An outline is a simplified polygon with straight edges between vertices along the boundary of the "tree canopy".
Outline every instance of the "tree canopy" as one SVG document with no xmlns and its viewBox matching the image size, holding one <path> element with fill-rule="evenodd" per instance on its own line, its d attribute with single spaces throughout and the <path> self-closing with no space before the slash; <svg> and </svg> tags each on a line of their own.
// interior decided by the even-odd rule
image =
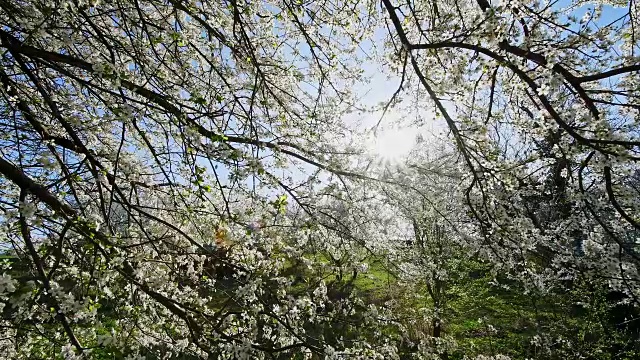
<svg viewBox="0 0 640 360">
<path fill-rule="evenodd" d="M 640 6 L 635 1 L 339 0 L 190 1 L 184 0 L 100 0 L 21 1 L 0 1 L 0 341 L 0 350 L 7 358 L 114 359 L 267 359 L 632 358 L 638 354 L 640 189 Z M 437 122 L 445 131 L 441 136 L 419 141 L 405 160 L 395 164 L 376 163 L 347 119 L 355 113 L 384 120 L 393 112 L 405 123 Z M 390 96 L 373 107 L 361 90 L 375 90 L 373 78 L 381 79 Z"/>
</svg>

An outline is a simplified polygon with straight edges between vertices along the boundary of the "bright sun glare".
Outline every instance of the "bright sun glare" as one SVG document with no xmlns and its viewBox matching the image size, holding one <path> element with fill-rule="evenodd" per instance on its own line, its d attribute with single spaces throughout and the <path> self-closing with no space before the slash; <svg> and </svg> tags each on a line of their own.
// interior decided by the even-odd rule
<svg viewBox="0 0 640 360">
<path fill-rule="evenodd" d="M 369 147 L 371 152 L 378 157 L 385 161 L 394 162 L 400 161 L 409 154 L 416 143 L 416 138 L 420 131 L 414 127 L 410 127 L 406 128 L 394 128 L 378 131 L 377 136 L 371 135 Z"/>
</svg>

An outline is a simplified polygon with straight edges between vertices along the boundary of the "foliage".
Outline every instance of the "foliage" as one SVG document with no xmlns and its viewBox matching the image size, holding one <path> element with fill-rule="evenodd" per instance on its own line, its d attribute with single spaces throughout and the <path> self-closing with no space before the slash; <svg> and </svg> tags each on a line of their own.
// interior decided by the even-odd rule
<svg viewBox="0 0 640 360">
<path fill-rule="evenodd" d="M 415 358 L 632 358 L 638 353 L 638 232 L 640 228 L 638 111 L 640 107 L 639 6 L 634 2 L 437 0 L 245 1 L 130 0 L 112 1 L 8 1 L 0 2 L 0 241 L 4 251 L 0 273 L 0 352 L 8 358 L 216 358 L 225 359 L 351 358 L 374 359 Z M 373 169 L 345 120 L 351 112 L 394 110 L 395 106 L 414 110 L 422 120 L 430 108 L 449 131 L 443 151 L 421 142 L 405 165 Z M 401 82 L 389 101 L 371 110 L 355 89 L 368 83 L 366 67 Z"/>
</svg>

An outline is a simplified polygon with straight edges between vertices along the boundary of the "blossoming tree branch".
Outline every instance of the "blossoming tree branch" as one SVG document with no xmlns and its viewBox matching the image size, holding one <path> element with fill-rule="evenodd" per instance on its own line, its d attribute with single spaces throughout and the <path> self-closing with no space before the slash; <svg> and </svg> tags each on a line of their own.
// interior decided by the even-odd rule
<svg viewBox="0 0 640 360">
<path fill-rule="evenodd" d="M 7 1 L 0 4 L 0 353 L 14 359 L 270 359 L 631 358 L 639 353 L 640 285 L 638 239 L 640 227 L 640 76 L 639 5 L 634 1 L 524 1 L 450 0 L 238 1 L 133 0 Z M 406 159 L 396 164 L 377 163 L 349 122 L 354 113 L 372 117 L 394 113 L 406 124 L 413 118 L 438 123 L 445 130 L 440 138 L 418 142 Z M 371 105 L 359 89 L 375 92 L 380 79 L 393 90 L 382 104 Z M 518 319 L 500 317 L 517 313 Z"/>
</svg>

